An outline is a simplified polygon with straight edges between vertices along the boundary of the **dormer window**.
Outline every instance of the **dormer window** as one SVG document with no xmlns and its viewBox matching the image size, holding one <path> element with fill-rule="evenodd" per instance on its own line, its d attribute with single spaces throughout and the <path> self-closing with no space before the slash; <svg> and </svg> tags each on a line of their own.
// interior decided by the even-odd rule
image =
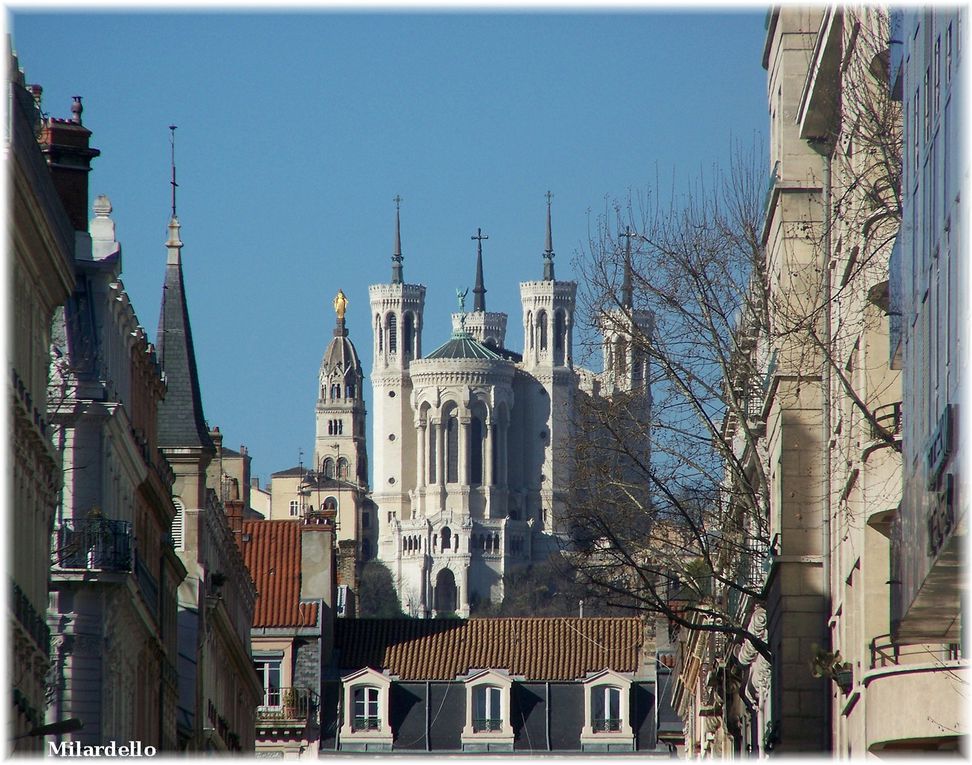
<svg viewBox="0 0 972 765">
<path fill-rule="evenodd" d="M 621 714 L 620 710 L 621 696 L 621 690 L 618 686 L 610 685 L 598 685 L 591 689 L 591 723 L 594 733 L 603 732 L 619 731 L 621 726 Z"/>
<path fill-rule="evenodd" d="M 502 690 L 498 686 L 488 685 L 478 685 L 473 691 L 473 713 L 472 726 L 474 732 L 493 731 L 500 731 L 503 721 Z"/>
<path fill-rule="evenodd" d="M 635 740 L 630 713 L 631 677 L 611 670 L 604 670 L 586 679 L 585 684 L 585 724 L 581 733 L 581 743 L 583 751 L 634 751 Z"/>
<path fill-rule="evenodd" d="M 466 723 L 461 736 L 463 751 L 512 751 L 514 736 L 510 713 L 511 703 L 512 682 L 505 671 L 485 670 L 473 674 L 466 682 Z"/>
<path fill-rule="evenodd" d="M 389 702 L 391 682 L 385 675 L 371 668 L 366 668 L 342 678 L 343 702 L 343 718 L 339 735 L 340 749 L 350 751 L 391 750 L 393 735 L 389 720 Z"/>
</svg>

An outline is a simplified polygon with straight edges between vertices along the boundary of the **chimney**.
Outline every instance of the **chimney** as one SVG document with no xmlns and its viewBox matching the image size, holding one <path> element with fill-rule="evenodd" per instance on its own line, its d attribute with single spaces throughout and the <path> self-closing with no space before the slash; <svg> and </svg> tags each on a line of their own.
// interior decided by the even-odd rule
<svg viewBox="0 0 972 765">
<path fill-rule="evenodd" d="M 80 96 L 75 96 L 71 109 L 73 115 L 71 119 L 46 118 L 43 122 L 39 142 L 41 150 L 48 164 L 55 187 L 74 230 L 86 232 L 88 228 L 88 174 L 91 169 L 91 160 L 100 155 L 100 151 L 89 146 L 91 131 L 81 125 L 83 109 Z M 40 98 L 39 88 L 34 94 L 35 100 Z"/>
<path fill-rule="evenodd" d="M 302 600 L 321 599 L 326 606 L 333 607 L 336 599 L 336 589 L 334 537 L 334 526 L 317 514 L 310 514 L 301 524 L 301 589 L 300 596 Z"/>
</svg>

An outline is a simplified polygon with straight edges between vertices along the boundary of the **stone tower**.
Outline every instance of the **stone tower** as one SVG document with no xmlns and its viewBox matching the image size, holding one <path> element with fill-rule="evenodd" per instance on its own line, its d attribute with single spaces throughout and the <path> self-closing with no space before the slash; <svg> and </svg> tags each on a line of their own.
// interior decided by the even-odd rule
<svg viewBox="0 0 972 765">
<path fill-rule="evenodd" d="M 571 478 L 569 453 L 577 380 L 573 367 L 572 339 L 577 285 L 571 281 L 556 281 L 554 273 L 554 254 L 552 242 L 551 207 L 552 196 L 548 191 L 543 280 L 522 282 L 520 286 L 524 333 L 522 368 L 533 378 L 537 403 L 530 411 L 531 415 L 523 421 L 523 434 L 510 434 L 526 441 L 541 439 L 545 446 L 542 453 L 532 449 L 524 454 L 525 461 L 542 456 L 542 465 L 524 464 L 526 473 L 539 476 L 539 507 L 536 517 L 544 532 L 553 533 L 558 531 L 557 520 L 562 519 Z M 527 508 L 528 514 L 533 515 L 533 508 Z"/>
<path fill-rule="evenodd" d="M 314 468 L 325 476 L 351 481 L 361 485 L 367 484 L 366 413 L 363 396 L 363 372 L 356 350 L 350 339 L 345 322 L 346 298 L 340 290 L 334 301 L 336 321 L 332 339 L 323 356 L 319 373 L 318 399 L 316 406 L 316 430 Z"/>
<path fill-rule="evenodd" d="M 648 359 L 633 339 L 650 337 L 653 327 L 652 314 L 648 311 L 635 309 L 633 303 L 633 278 L 631 241 L 635 236 L 628 227 L 620 236 L 626 239 L 624 263 L 624 271 L 620 302 L 617 306 L 603 313 L 601 330 L 604 365 L 604 382 L 607 395 L 632 393 L 643 391 L 650 397 L 648 382 Z M 646 407 L 650 401 L 646 398 Z"/>
<path fill-rule="evenodd" d="M 415 425 L 409 401 L 412 392 L 409 374 L 409 362 L 421 357 L 421 337 L 426 289 L 424 285 L 404 283 L 403 278 L 400 221 L 400 198 L 396 197 L 396 214 L 391 283 L 370 285 L 369 292 L 374 339 L 372 376 L 374 416 L 374 446 L 373 499 L 382 512 L 381 522 L 386 523 L 391 519 L 406 517 L 408 496 L 403 487 L 414 487 L 416 482 Z"/>
</svg>

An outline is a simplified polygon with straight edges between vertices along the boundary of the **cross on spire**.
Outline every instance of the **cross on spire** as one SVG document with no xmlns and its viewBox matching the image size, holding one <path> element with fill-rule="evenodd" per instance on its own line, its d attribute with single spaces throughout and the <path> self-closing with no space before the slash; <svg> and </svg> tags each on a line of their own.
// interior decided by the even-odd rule
<svg viewBox="0 0 972 765">
<path fill-rule="evenodd" d="M 545 249 L 543 254 L 544 262 L 544 272 L 543 279 L 546 281 L 554 281 L 554 263 L 553 265 L 554 253 L 552 243 L 551 208 L 551 202 L 554 195 L 548 190 L 545 195 L 547 202 L 546 236 Z"/>
<path fill-rule="evenodd" d="M 626 238 L 626 242 L 624 262 L 624 277 L 622 287 L 622 299 L 621 304 L 623 308 L 631 309 L 633 305 L 632 267 L 631 262 L 631 240 L 638 235 L 632 232 L 629 226 L 626 226 L 625 231 L 618 236 Z"/>
<path fill-rule="evenodd" d="M 471 237 L 472 240 L 477 240 L 477 259 L 476 282 L 473 290 L 474 296 L 474 303 L 473 310 L 485 312 L 485 297 L 486 290 L 483 283 L 482 250 L 482 241 L 489 238 L 487 235 L 483 234 L 481 228 L 477 228 L 477 234 Z"/>
<path fill-rule="evenodd" d="M 400 221 L 400 205 L 403 200 L 397 193 L 393 200 L 396 206 L 396 217 L 395 230 L 394 249 L 392 257 L 392 284 L 398 284 L 402 283 L 403 276 L 402 271 L 402 264 L 403 258 L 401 250 Z"/>
<path fill-rule="evenodd" d="M 175 135 L 176 125 L 169 125 L 170 135 L 171 159 L 171 179 L 170 183 L 172 187 L 172 201 L 171 205 L 172 211 L 172 218 L 176 218 L 176 189 L 178 185 L 176 181 L 175 152 Z"/>
</svg>

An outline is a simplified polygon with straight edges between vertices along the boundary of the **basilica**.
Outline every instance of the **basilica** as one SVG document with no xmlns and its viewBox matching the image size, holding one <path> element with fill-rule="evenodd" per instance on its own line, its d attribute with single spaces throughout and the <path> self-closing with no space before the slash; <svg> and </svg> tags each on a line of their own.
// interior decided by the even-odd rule
<svg viewBox="0 0 972 765">
<path fill-rule="evenodd" d="M 469 615 L 478 603 L 502 601 L 506 572 L 545 558 L 566 542 L 565 518 L 572 485 L 573 431 L 583 425 L 578 416 L 580 398 L 638 392 L 648 403 L 647 363 L 625 339 L 631 331 L 650 332 L 650 314 L 632 309 L 629 278 L 614 319 L 601 328 L 605 371 L 597 373 L 575 366 L 573 354 L 577 283 L 555 279 L 549 195 L 542 278 L 521 283 L 522 353 L 507 347 L 508 314 L 487 311 L 483 278 L 481 233 L 477 233 L 478 252 L 471 311 L 465 311 L 466 292 L 459 295 L 459 312 L 452 314 L 452 336 L 427 353 L 422 346 L 426 287 L 404 279 L 399 214 L 397 208 L 390 282 L 369 286 L 373 339 L 373 485 L 368 493 L 362 366 L 344 323 L 345 296 L 340 292 L 334 302 L 337 323 L 320 368 L 314 479 L 301 478 L 305 503 L 312 507 L 314 492 L 328 494 L 318 506 L 336 514 L 339 544 L 354 542 L 358 562 L 376 556 L 390 568 L 404 613 L 414 616 Z"/>
</svg>

